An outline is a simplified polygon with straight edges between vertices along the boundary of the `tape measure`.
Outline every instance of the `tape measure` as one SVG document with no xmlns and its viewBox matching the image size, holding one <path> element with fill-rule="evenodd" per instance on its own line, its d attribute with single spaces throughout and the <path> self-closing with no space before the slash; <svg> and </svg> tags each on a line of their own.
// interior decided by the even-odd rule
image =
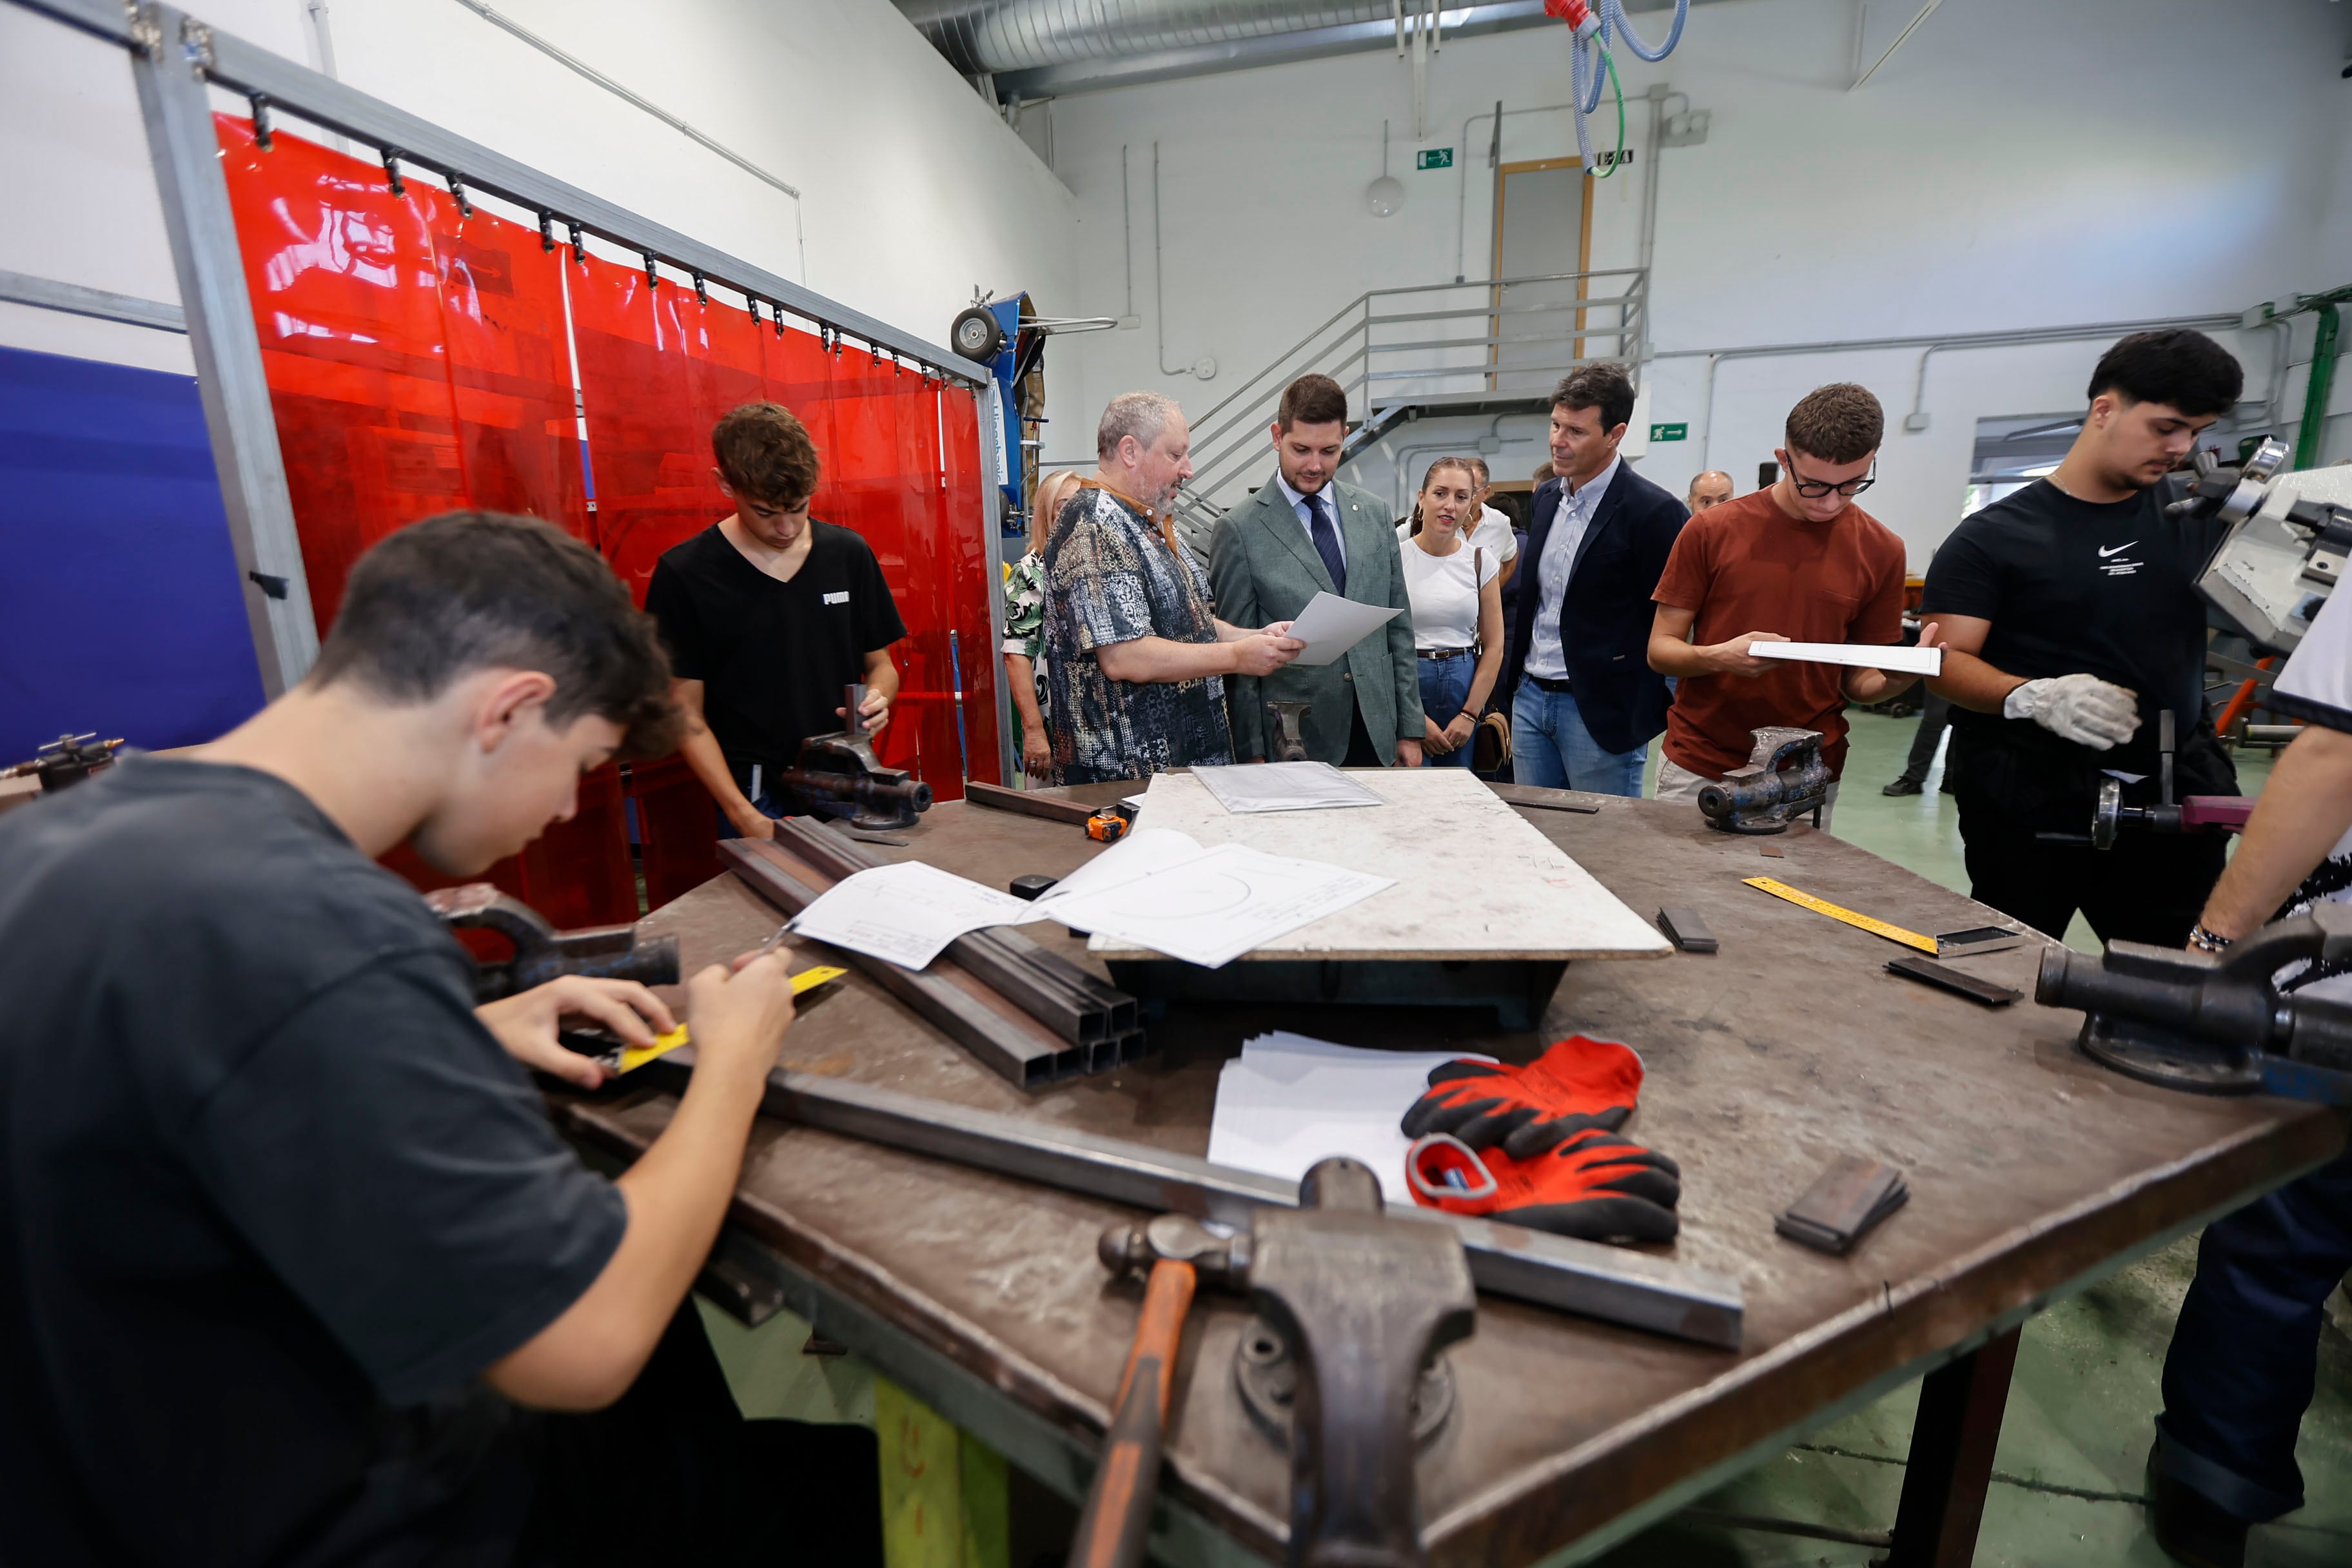
<svg viewBox="0 0 2352 1568">
<path fill-rule="evenodd" d="M 615 1076 L 624 1075 L 689 1042 L 688 1026 L 682 1025 L 658 1037 L 648 1047 L 621 1048 L 598 1059 Z M 795 997 L 846 973 L 846 969 L 835 966 L 816 966 L 792 976 L 792 991 Z"/>
<path fill-rule="evenodd" d="M 1935 939 L 1822 900 L 1770 878 L 1759 877 L 1743 879 L 1745 884 L 1822 915 L 1878 936 L 1934 955 L 1939 951 Z"/>
</svg>

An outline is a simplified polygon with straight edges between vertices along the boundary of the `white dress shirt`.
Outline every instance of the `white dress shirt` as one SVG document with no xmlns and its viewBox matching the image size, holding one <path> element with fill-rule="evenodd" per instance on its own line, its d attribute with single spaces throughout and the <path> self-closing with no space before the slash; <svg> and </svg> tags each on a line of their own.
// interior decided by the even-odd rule
<svg viewBox="0 0 2352 1568">
<path fill-rule="evenodd" d="M 1336 486 L 1328 479 L 1316 496 L 1322 503 L 1328 519 L 1337 538 L 1343 570 L 1347 563 L 1347 551 Z M 1305 494 L 1294 489 L 1277 470 L 1276 484 L 1307 534 L 1311 547 L 1313 543 L 1313 518 Z"/>
<path fill-rule="evenodd" d="M 1563 479 L 1561 497 L 1538 565 L 1539 599 L 1525 666 L 1526 673 L 1556 679 L 1569 676 L 1561 637 L 1561 611 L 1578 554 L 1598 505 L 1619 471 L 1620 459 L 1612 457 L 1611 462 L 1587 484 L 1574 489 Z"/>
</svg>

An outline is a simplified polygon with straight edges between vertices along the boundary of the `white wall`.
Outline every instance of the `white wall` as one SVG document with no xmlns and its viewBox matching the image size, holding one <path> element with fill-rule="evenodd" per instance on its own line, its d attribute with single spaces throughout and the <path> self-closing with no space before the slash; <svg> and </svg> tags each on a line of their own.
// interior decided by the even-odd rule
<svg viewBox="0 0 2352 1568">
<path fill-rule="evenodd" d="M 1938 10 L 1864 89 L 1850 92 L 1856 0 L 1740 0 L 1695 8 L 1681 48 L 1656 68 L 1618 56 L 1629 94 L 1663 80 L 1713 115 L 1708 142 L 1661 154 L 1653 342 L 1661 352 L 2232 312 L 2268 297 L 2352 280 L 2345 142 L 2352 86 L 2337 79 L 2352 19 L 2326 0 L 2255 0 L 2222 8 L 2194 0 L 1971 0 Z M 1538 29 L 1448 43 L 1432 68 L 1428 133 L 1413 140 L 1409 68 L 1388 54 L 1360 55 L 1068 99 L 1054 104 L 1057 171 L 1077 195 L 1084 310 L 1114 315 L 1124 307 L 1118 148 L 1132 144 L 1136 293 L 1143 330 L 1066 340 L 1049 355 L 1049 379 L 1080 374 L 1089 409 L 1122 389 L 1156 387 L 1202 409 L 1360 290 L 1455 277 L 1457 178 L 1466 222 L 1464 271 L 1486 275 L 1491 219 L 1484 121 L 1464 137 L 1464 119 L 1491 106 L 1557 104 L 1570 95 L 1564 39 Z M 1696 467 L 1700 446 L 1748 486 L 1793 398 L 1825 380 L 1861 379 L 1888 405 L 1891 427 L 1872 509 L 1909 539 L 1916 570 L 1957 518 L 1977 417 L 2075 408 L 2100 343 L 1937 354 L 1927 382 L 1928 431 L 1905 434 L 1918 351 L 1727 363 L 1719 369 L 1712 432 L 1705 429 L 1704 358 L 1664 358 L 1651 366 L 1652 420 L 1691 424 L 1692 441 L 1653 446 L 1643 471 L 1678 490 Z M 1216 356 L 1216 380 L 1161 375 L 1154 357 L 1149 161 L 1155 139 L 1162 157 L 1168 364 Z M 1642 186 L 1622 174 L 1596 191 L 1596 267 L 1633 258 Z M 1507 114 L 1502 156 L 1510 162 L 1573 153 L 1565 114 Z M 1392 219 L 1370 217 L 1361 191 L 1378 172 L 1384 116 L 1408 201 Z M 1499 471 L 1523 473 L 1542 457 L 1534 419 L 1504 426 Z M 2269 375 L 2270 337 L 2235 334 L 2257 397 Z M 1415 145 L 1455 147 L 1455 173 L 1415 173 Z M 1635 175 L 1654 167 L 1634 108 Z"/>
<path fill-rule="evenodd" d="M 500 11 L 803 191 L 803 268 L 792 200 L 449 0 L 333 0 L 324 9 L 339 76 L 357 88 L 938 343 L 977 284 L 1001 291 L 1028 287 L 1046 310 L 1066 310 L 1076 297 L 1075 203 L 1059 182 L 885 0 L 669 0 L 656 8 L 605 0 L 498 0 Z M 123 52 L 6 5 L 0 8 L 0 268 L 167 301 L 178 297 Z M 0 343 L 165 368 L 190 369 L 184 339 L 14 306 L 0 306 Z M 217 26 L 308 64 L 320 61 L 303 0 L 195 0 L 194 12 Z"/>
</svg>

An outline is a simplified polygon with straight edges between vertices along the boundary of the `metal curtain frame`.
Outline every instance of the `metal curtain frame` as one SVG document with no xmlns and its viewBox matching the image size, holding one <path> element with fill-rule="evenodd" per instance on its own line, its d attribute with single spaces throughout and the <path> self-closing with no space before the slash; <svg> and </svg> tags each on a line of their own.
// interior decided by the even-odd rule
<svg viewBox="0 0 2352 1568">
<path fill-rule="evenodd" d="M 299 681 L 316 658 L 318 637 L 207 91 L 212 85 L 253 99 L 368 146 L 396 151 L 404 162 L 535 213 L 550 214 L 579 230 L 849 335 L 984 395 L 991 372 L 939 345 L 838 304 L 766 269 L 708 246 L 161 4 L 132 6 L 119 0 L 8 0 L 130 51 L 196 366 L 200 389 L 265 692 L 274 698 Z"/>
</svg>

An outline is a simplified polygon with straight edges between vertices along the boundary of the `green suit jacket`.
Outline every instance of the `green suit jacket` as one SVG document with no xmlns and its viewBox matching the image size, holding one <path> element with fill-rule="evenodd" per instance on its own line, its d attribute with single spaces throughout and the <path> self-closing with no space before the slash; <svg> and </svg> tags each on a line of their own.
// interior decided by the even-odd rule
<svg viewBox="0 0 2352 1568">
<path fill-rule="evenodd" d="M 1265 700 L 1303 700 L 1310 704 L 1303 731 L 1310 758 L 1338 765 L 1349 752 L 1351 710 L 1358 710 L 1385 763 L 1393 763 L 1395 740 L 1421 741 L 1425 735 L 1412 616 L 1393 523 L 1387 508 L 1371 493 L 1335 480 L 1328 487 L 1343 540 L 1349 599 L 1403 611 L 1327 667 L 1292 665 L 1268 678 L 1231 677 L 1232 729 L 1237 758 L 1265 755 Z M 1218 521 L 1212 540 L 1210 576 L 1217 616 L 1245 629 L 1296 617 L 1317 593 L 1335 591 L 1329 574 L 1278 484 L 1271 479 Z"/>
</svg>

